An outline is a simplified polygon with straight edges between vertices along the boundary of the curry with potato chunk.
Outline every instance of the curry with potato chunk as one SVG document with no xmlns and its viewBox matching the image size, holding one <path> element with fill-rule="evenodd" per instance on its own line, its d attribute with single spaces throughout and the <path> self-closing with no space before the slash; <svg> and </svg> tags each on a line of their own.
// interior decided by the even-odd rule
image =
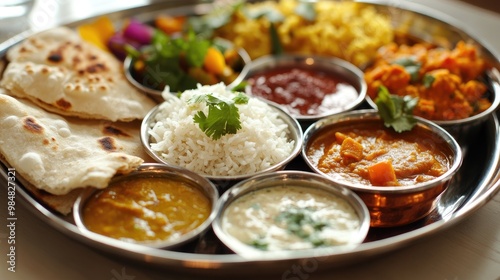
<svg viewBox="0 0 500 280">
<path fill-rule="evenodd" d="M 357 185 L 390 186 L 407 186 L 429 181 L 438 178 L 448 170 L 450 164 L 447 152 L 449 149 L 444 141 L 440 140 L 437 135 L 421 126 L 416 126 L 410 131 L 398 133 L 391 129 L 384 126 L 382 122 L 378 120 L 367 121 L 338 125 L 333 128 L 326 128 L 313 139 L 306 152 L 307 156 L 320 171 L 338 180 Z"/>
</svg>

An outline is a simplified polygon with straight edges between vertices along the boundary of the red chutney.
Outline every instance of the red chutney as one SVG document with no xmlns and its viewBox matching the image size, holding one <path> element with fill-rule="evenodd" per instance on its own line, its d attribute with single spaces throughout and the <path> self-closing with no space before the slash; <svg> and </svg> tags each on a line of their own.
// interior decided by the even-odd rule
<svg viewBox="0 0 500 280">
<path fill-rule="evenodd" d="M 320 69 L 310 69 L 285 66 L 266 70 L 253 74 L 247 81 L 251 88 L 252 95 L 264 98 L 279 104 L 284 105 L 289 112 L 294 115 L 316 115 L 332 111 L 341 111 L 342 107 L 352 102 L 357 99 L 358 93 L 355 87 L 346 80 L 333 73 Z"/>
<path fill-rule="evenodd" d="M 440 177 L 449 169 L 450 163 L 448 156 L 451 152 L 445 142 L 433 133 L 420 126 L 415 126 L 410 132 L 397 133 L 385 127 L 382 122 L 369 121 L 337 125 L 333 128 L 326 129 L 313 139 L 306 152 L 307 156 L 320 171 L 339 181 L 352 184 L 380 186 L 407 186 L 425 182 Z"/>
</svg>

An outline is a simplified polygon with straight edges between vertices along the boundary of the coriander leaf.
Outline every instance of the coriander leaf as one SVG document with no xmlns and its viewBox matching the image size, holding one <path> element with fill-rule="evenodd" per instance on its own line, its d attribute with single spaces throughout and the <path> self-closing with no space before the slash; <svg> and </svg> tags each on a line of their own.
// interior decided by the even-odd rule
<svg viewBox="0 0 500 280">
<path fill-rule="evenodd" d="M 328 225 L 326 222 L 322 221 L 315 220 L 311 214 L 316 210 L 312 208 L 290 208 L 283 211 L 274 219 L 278 222 L 284 222 L 287 227 L 287 231 L 288 231 L 296 236 L 308 241 L 314 246 L 318 247 L 324 244 L 324 241 L 319 237 L 318 232 Z M 312 228 L 314 231 L 307 230 L 306 228 Z"/>
<path fill-rule="evenodd" d="M 256 248 L 264 251 L 268 249 L 268 243 L 265 241 L 261 239 L 256 239 L 252 241 L 251 241 L 249 245 Z"/>
<path fill-rule="evenodd" d="M 238 84 L 239 85 L 234 86 L 231 90 L 234 92 L 239 92 L 244 91 L 246 87 L 248 84 L 248 82 L 247 81 L 243 81 Z"/>
<path fill-rule="evenodd" d="M 283 21 L 285 17 L 284 16 L 280 11 L 273 8 L 267 7 L 261 7 L 263 8 L 255 9 L 244 9 L 244 13 L 248 18 L 253 19 L 265 18 L 270 21 L 268 22 L 274 23 L 281 22 Z"/>
<path fill-rule="evenodd" d="M 397 59 L 392 62 L 393 64 L 397 64 L 403 66 L 408 73 L 410 74 L 411 80 L 412 81 L 414 82 L 418 80 L 419 76 L 419 72 L 421 68 L 421 63 L 418 62 L 415 58 L 411 57 L 403 57 L 398 59 Z"/>
<path fill-rule="evenodd" d="M 249 99 L 248 96 L 241 92 L 237 92 L 235 98 L 234 96 L 233 100 L 235 103 L 236 104 L 247 104 Z"/>
<path fill-rule="evenodd" d="M 193 118 L 194 122 L 198 124 L 200 129 L 205 132 L 208 128 L 207 125 L 207 117 L 202 111 L 198 111 Z"/>
<path fill-rule="evenodd" d="M 317 14 L 316 12 L 314 3 L 310 2 L 300 1 L 300 2 L 295 9 L 295 13 L 305 19 L 309 21 L 314 21 L 316 18 Z"/>
<path fill-rule="evenodd" d="M 424 75 L 423 79 L 423 83 L 425 87 L 426 88 L 430 88 L 434 82 L 435 81 L 435 77 L 433 75 L 427 74 L 425 75 Z"/>
<path fill-rule="evenodd" d="M 225 101 L 216 97 L 211 94 L 204 94 L 192 97 L 187 103 L 196 103 L 205 102 L 208 107 L 208 113 L 206 116 L 202 111 L 198 111 L 193 118 L 194 122 L 198 124 L 200 129 L 208 136 L 215 140 L 219 139 L 226 134 L 235 134 L 241 127 L 239 111 L 235 104 L 244 104 L 248 102 L 248 98 L 241 93 L 229 101 Z"/>
<path fill-rule="evenodd" d="M 226 103 L 219 103 L 221 104 L 213 105 L 209 106 L 208 116 L 205 117 L 201 111 L 198 115 L 202 114 L 202 118 L 195 116 L 194 121 L 199 124 L 203 131 L 210 137 L 215 140 L 220 139 L 223 135 L 230 134 L 235 134 L 237 130 L 241 128 L 239 121 L 235 121 L 236 118 L 239 117 L 238 111 L 236 107 L 230 106 Z"/>
<path fill-rule="evenodd" d="M 283 46 L 282 45 L 277 31 L 273 23 L 271 23 L 269 27 L 270 31 L 271 47 L 271 53 L 277 55 L 283 54 L 284 52 Z"/>
<path fill-rule="evenodd" d="M 379 114 L 383 120 L 386 127 L 391 127 L 398 133 L 411 130 L 416 123 L 416 120 L 413 116 L 413 110 L 418 102 L 418 98 L 413 98 L 410 96 L 406 96 L 402 97 L 390 94 L 386 87 L 381 86 L 377 97 L 375 101 Z"/>
</svg>

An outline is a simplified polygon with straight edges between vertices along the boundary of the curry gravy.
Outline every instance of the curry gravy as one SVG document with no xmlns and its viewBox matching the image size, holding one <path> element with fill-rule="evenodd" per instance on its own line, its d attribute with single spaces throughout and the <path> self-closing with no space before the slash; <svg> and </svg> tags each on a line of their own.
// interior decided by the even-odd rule
<svg viewBox="0 0 500 280">
<path fill-rule="evenodd" d="M 411 131 L 400 133 L 385 127 L 381 121 L 365 121 L 354 123 L 348 123 L 325 128 L 313 140 L 307 150 L 307 156 L 320 171 L 338 180 L 353 184 L 388 186 L 406 186 L 425 182 L 437 178 L 445 173 L 449 168 L 450 163 L 447 156 L 450 152 L 445 142 L 433 133 L 420 126 L 415 126 Z M 385 180 L 375 180 L 378 174 L 370 174 L 371 169 L 376 170 L 381 168 L 375 168 L 377 164 L 392 166 L 393 172 L 393 178 Z"/>
</svg>

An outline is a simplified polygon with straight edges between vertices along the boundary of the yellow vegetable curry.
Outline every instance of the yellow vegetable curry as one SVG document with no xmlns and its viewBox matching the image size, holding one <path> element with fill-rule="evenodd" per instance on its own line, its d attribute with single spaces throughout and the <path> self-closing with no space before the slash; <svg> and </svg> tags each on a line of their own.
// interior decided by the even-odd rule
<svg viewBox="0 0 500 280">
<path fill-rule="evenodd" d="M 211 210 L 211 202 L 200 190 L 184 182 L 162 177 L 148 177 L 144 176 L 116 181 L 104 190 L 95 194 L 88 201 L 83 211 L 83 222 L 89 230 L 106 236 L 132 242 L 148 242 L 168 240 L 173 240 L 193 230 L 203 223 L 209 217 Z"/>
</svg>

